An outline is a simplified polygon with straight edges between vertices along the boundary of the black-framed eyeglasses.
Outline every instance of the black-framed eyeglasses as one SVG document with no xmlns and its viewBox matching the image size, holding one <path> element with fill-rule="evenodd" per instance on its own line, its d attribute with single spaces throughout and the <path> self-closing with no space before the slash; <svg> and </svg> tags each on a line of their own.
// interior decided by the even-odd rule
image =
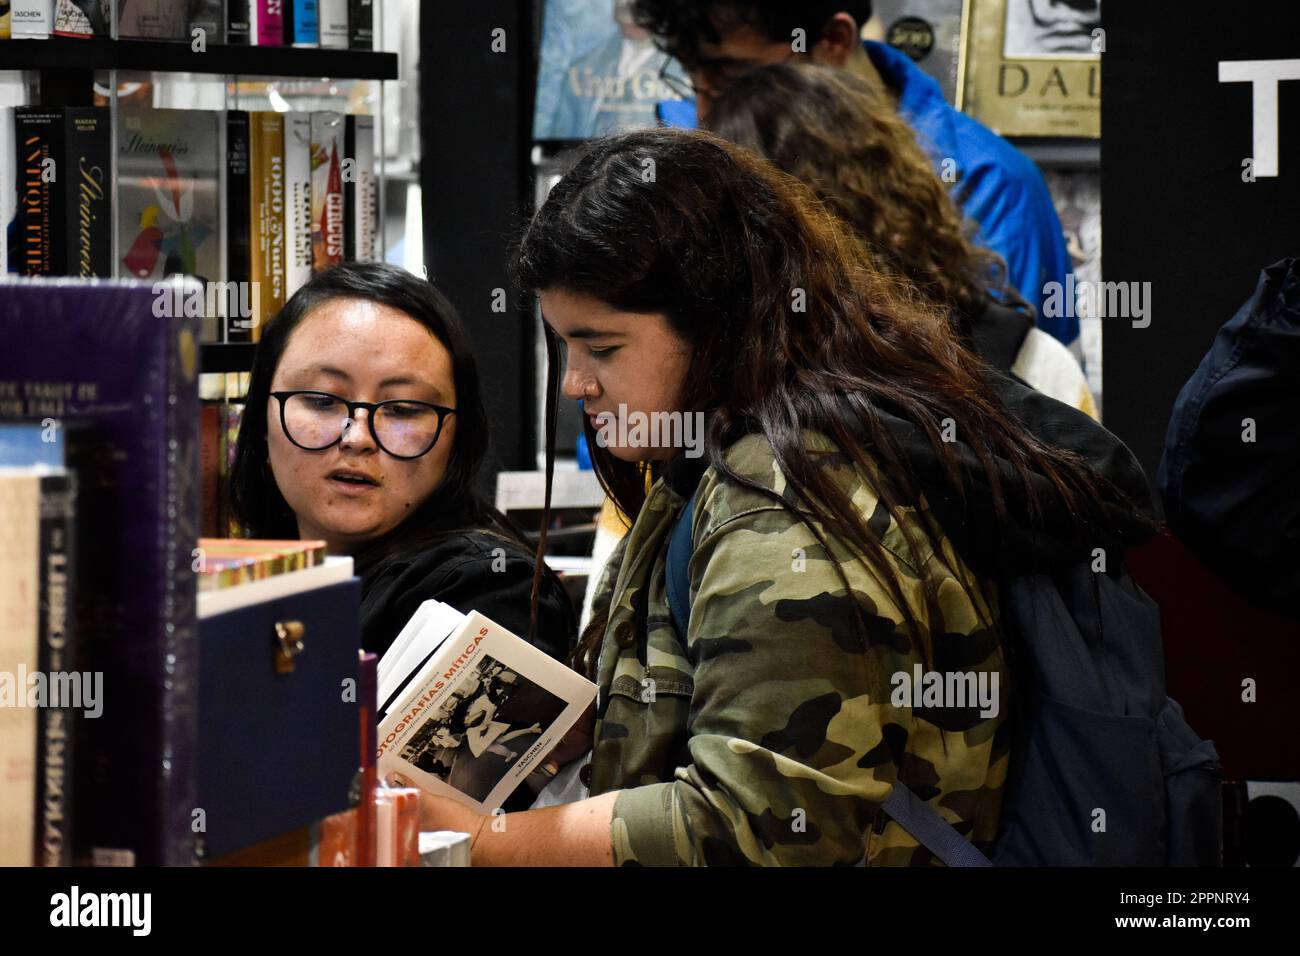
<svg viewBox="0 0 1300 956">
<path fill-rule="evenodd" d="M 788 55 L 772 63 L 759 60 L 727 60 L 723 63 L 713 64 L 706 62 L 701 64 L 698 69 L 708 83 L 706 95 L 717 98 L 734 82 L 753 70 L 766 66 L 788 61 L 801 54 L 792 50 Z M 699 92 L 679 61 L 669 57 L 659 71 L 659 80 L 680 98 L 690 100 L 698 97 Z"/>
<path fill-rule="evenodd" d="M 304 450 L 321 451 L 339 444 L 356 423 L 356 409 L 365 409 L 371 435 L 379 448 L 391 456 L 403 460 L 417 459 L 431 451 L 438 441 L 446 419 L 455 409 L 415 400 L 397 399 L 375 403 L 353 402 L 327 392 L 311 390 L 274 391 L 270 395 L 279 402 L 282 429 L 291 443 Z"/>
</svg>

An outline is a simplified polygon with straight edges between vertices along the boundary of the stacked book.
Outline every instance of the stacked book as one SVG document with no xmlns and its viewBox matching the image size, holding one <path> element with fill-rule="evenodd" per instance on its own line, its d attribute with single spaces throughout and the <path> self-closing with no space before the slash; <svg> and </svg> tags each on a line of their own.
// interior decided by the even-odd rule
<svg viewBox="0 0 1300 956">
<path fill-rule="evenodd" d="M 373 50 L 374 0 L 117 0 L 117 37 L 183 41 L 189 43 L 244 45 L 318 47 L 340 49 Z M 76 37 L 108 36 L 111 32 L 112 0 L 15 0 L 0 5 L 0 39 L 43 39 L 53 36 Z"/>
</svg>

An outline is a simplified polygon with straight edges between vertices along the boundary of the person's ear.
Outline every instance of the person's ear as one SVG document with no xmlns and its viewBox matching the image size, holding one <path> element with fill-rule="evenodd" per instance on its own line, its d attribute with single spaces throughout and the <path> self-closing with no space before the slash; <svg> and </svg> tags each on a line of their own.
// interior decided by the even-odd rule
<svg viewBox="0 0 1300 956">
<path fill-rule="evenodd" d="M 844 67 L 849 58 L 861 44 L 859 33 L 860 26 L 851 15 L 845 12 L 838 12 L 831 17 L 823 27 L 822 35 L 810 51 L 814 62 L 824 65 L 836 67 Z"/>
</svg>

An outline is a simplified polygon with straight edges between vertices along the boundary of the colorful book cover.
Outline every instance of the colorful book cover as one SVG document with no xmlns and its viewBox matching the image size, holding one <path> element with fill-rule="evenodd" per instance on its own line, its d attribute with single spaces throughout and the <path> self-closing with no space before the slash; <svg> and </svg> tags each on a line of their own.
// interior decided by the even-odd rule
<svg viewBox="0 0 1300 956">
<path fill-rule="evenodd" d="M 283 114 L 260 110 L 250 114 L 250 250 L 252 261 L 251 277 L 255 291 L 252 336 L 254 341 L 259 340 L 265 324 L 273 319 L 285 302 L 286 258 L 284 229 L 285 217 L 284 135 Z"/>
<path fill-rule="evenodd" d="M 312 224 L 313 269 L 319 272 L 343 261 L 345 220 L 341 168 L 341 158 L 343 153 L 344 115 L 330 110 L 311 113 Z"/>
<path fill-rule="evenodd" d="M 195 28 L 204 30 L 207 44 L 220 44 L 225 42 L 225 34 L 226 14 L 223 8 L 225 0 L 189 0 L 188 25 L 186 33 L 187 38 L 193 37 Z"/>
<path fill-rule="evenodd" d="M 316 47 L 320 45 L 319 40 L 318 5 L 317 0 L 285 0 L 284 6 L 285 24 L 285 36 L 292 45 L 300 47 Z"/>
<path fill-rule="evenodd" d="M 226 41 L 228 45 L 250 45 L 250 0 L 226 0 L 227 15 L 226 24 Z"/>
<path fill-rule="evenodd" d="M 159 317 L 150 283 L 78 284 L 35 281 L 13 285 L 0 301 L 0 388 L 23 399 L 0 403 L 0 417 L 85 423 L 90 428 L 66 431 L 68 463 L 78 476 L 76 556 L 78 671 L 101 675 L 109 698 L 98 717 L 77 724 L 73 793 L 74 862 L 100 861 L 144 865 L 193 864 L 195 789 L 194 743 L 197 732 L 195 584 L 191 556 L 198 529 L 198 322 L 194 317 Z"/>
<path fill-rule="evenodd" d="M 103 106 L 65 109 L 65 152 L 63 193 L 66 215 L 67 275 L 81 278 L 112 278 L 112 201 L 110 111 Z"/>
<path fill-rule="evenodd" d="M 246 289 L 251 280 L 250 180 L 249 114 L 245 111 L 231 110 L 226 113 L 226 189 L 225 193 L 226 281 L 240 284 L 240 290 Z M 230 342 L 252 342 L 253 304 L 256 298 L 256 290 L 249 288 L 247 294 L 241 293 L 238 309 L 227 307 L 225 311 L 225 341 Z"/>
<path fill-rule="evenodd" d="M 254 45 L 267 46 L 284 46 L 284 0 L 249 0 L 249 28 L 251 41 Z"/>
<path fill-rule="evenodd" d="M 311 114 L 304 112 L 284 113 L 285 137 L 285 212 L 286 268 L 285 301 L 310 279 L 313 267 L 312 220 Z"/>
<path fill-rule="evenodd" d="M 0 40 L 8 39 L 12 39 L 12 16 L 10 0 L 0 0 Z"/>
<path fill-rule="evenodd" d="M 16 255 L 11 261 L 10 251 L 14 236 L 18 189 L 17 184 L 18 154 L 15 142 L 15 116 L 13 107 L 0 106 L 0 183 L 13 183 L 15 187 L 0 189 L 0 274 L 18 271 Z"/>
<path fill-rule="evenodd" d="M 60 166 L 64 155 L 64 123 L 62 111 L 38 107 L 16 107 L 15 112 L 15 139 L 18 186 L 15 248 L 9 254 L 17 257 L 19 273 L 28 276 L 60 276 L 65 274 L 66 250 L 64 227 L 64 201 Z"/>
<path fill-rule="evenodd" d="M 11 39 L 44 39 L 50 36 L 54 23 L 54 0 L 11 0 Z"/>
<path fill-rule="evenodd" d="M 119 224 L 118 247 L 122 276 L 146 280 L 182 273 L 208 280 L 221 278 L 220 212 L 218 206 L 219 163 L 218 112 L 162 109 L 120 109 L 117 143 Z"/>
<path fill-rule="evenodd" d="M 110 0 L 57 0 L 54 15 L 53 33 L 58 36 L 80 37 L 99 36 L 107 36 L 109 32 L 109 23 L 111 15 Z"/>
<path fill-rule="evenodd" d="M 348 0 L 319 0 L 319 38 L 320 46 L 328 48 L 347 48 L 349 39 Z"/>
<path fill-rule="evenodd" d="M 189 39 L 187 29 L 189 13 L 188 0 L 119 0 L 117 29 L 119 37 L 155 39 Z"/>
<path fill-rule="evenodd" d="M 351 49 L 360 50 L 372 50 L 374 46 L 374 30 L 373 26 L 374 12 L 373 0 L 348 0 L 349 36 L 348 45 Z"/>
<path fill-rule="evenodd" d="M 351 160 L 350 175 L 345 178 L 345 221 L 347 225 L 345 249 L 345 258 L 349 261 L 374 261 L 378 227 L 377 216 L 378 211 L 377 180 L 375 169 L 375 118 L 367 115 L 348 115 L 346 125 L 346 157 Z"/>
</svg>

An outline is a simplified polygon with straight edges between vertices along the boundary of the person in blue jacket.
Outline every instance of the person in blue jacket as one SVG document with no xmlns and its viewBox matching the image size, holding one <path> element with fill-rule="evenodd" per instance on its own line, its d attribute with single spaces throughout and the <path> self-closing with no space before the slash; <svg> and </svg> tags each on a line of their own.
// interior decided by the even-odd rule
<svg viewBox="0 0 1300 956">
<path fill-rule="evenodd" d="M 635 18 L 685 70 L 690 84 L 683 84 L 667 71 L 663 78 L 685 98 L 659 103 L 659 118 L 666 124 L 693 128 L 725 86 L 753 68 L 799 57 L 851 70 L 888 96 L 911 126 L 942 180 L 953 183 L 953 196 L 967 218 L 979 224 L 979 241 L 1006 260 L 1008 281 L 1038 313 L 1037 326 L 1063 342 L 1081 358 L 1078 318 L 1074 314 L 1048 315 L 1043 307 L 1053 281 L 1064 287 L 1071 265 L 1060 222 L 1040 172 L 1031 160 L 991 130 L 948 105 L 937 82 L 916 67 L 906 54 L 886 44 L 859 40 L 860 28 L 873 14 L 869 0 L 635 0 Z"/>
</svg>

